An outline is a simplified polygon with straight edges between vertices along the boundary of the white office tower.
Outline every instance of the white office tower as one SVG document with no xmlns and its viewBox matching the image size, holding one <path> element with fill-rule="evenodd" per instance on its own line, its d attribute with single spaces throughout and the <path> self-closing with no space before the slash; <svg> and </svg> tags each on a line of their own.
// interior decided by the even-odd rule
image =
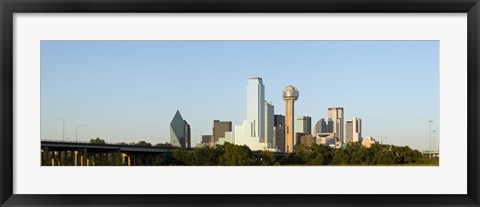
<svg viewBox="0 0 480 207">
<path fill-rule="evenodd" d="M 273 131 L 273 105 L 266 103 L 264 96 L 264 87 L 262 79 L 258 77 L 254 77 L 249 79 L 247 87 L 247 119 L 243 121 L 242 125 L 236 125 L 232 134 L 225 135 L 225 138 L 220 138 L 218 143 L 230 142 L 239 145 L 247 145 L 252 151 L 265 150 L 276 151 L 277 149 L 273 148 L 273 132 L 269 133 L 265 125 L 271 126 Z M 267 121 L 265 118 L 269 117 Z M 269 122 L 266 125 L 265 122 Z"/>
<path fill-rule="evenodd" d="M 254 77 L 249 79 L 247 87 L 247 120 L 252 121 L 254 125 L 253 128 L 253 137 L 257 137 L 264 138 L 264 133 L 265 125 L 264 127 L 265 115 L 264 109 L 265 105 L 264 103 L 265 99 L 264 92 L 264 87 L 262 79 L 258 77 Z"/>
</svg>

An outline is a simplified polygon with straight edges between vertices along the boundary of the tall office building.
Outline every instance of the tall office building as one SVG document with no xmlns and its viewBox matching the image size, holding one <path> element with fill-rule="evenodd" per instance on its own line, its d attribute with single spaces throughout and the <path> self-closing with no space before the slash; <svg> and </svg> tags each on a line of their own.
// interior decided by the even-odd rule
<svg viewBox="0 0 480 207">
<path fill-rule="evenodd" d="M 225 134 L 225 138 L 220 138 L 218 143 L 229 142 L 239 145 L 244 145 L 248 146 L 252 150 L 275 150 L 269 147 L 268 143 L 263 139 L 265 136 L 265 110 L 264 87 L 262 79 L 258 77 L 254 77 L 249 79 L 247 87 L 247 119 L 243 121 L 241 125 L 236 125 L 232 133 L 226 132 Z M 262 138 L 264 142 L 260 142 Z"/>
<path fill-rule="evenodd" d="M 273 129 L 273 147 L 278 149 L 281 152 L 285 152 L 285 130 L 284 126 L 274 126 Z"/>
<path fill-rule="evenodd" d="M 232 130 L 232 122 L 228 121 L 224 121 L 214 120 L 213 125 L 213 142 L 216 143 L 217 143 L 219 138 L 225 138 L 225 132 L 233 131 Z"/>
<path fill-rule="evenodd" d="M 311 117 L 307 116 L 299 116 L 297 119 L 297 132 L 303 133 L 305 135 L 311 135 Z"/>
<path fill-rule="evenodd" d="M 174 146 L 175 146 L 183 148 L 191 148 L 191 141 L 190 126 L 182 117 L 179 111 L 177 110 L 170 124 L 170 143 Z"/>
<path fill-rule="evenodd" d="M 361 119 L 354 118 L 351 120 L 347 120 L 345 126 L 345 143 L 354 142 L 361 142 L 362 136 L 361 138 L 362 131 L 361 127 L 362 127 Z"/>
<path fill-rule="evenodd" d="M 344 112 L 343 107 L 332 107 L 328 109 L 328 114 L 329 126 L 330 124 L 330 120 L 333 126 L 331 127 L 333 128 L 331 128 L 336 137 L 340 138 L 341 143 L 345 143 L 344 136 Z"/>
<path fill-rule="evenodd" d="M 276 127 L 280 126 L 284 127 L 285 125 L 285 116 L 283 115 L 274 115 L 274 126 Z"/>
<path fill-rule="evenodd" d="M 316 122 L 314 129 L 314 133 L 312 134 L 323 133 L 327 133 L 328 131 L 328 127 L 326 122 L 324 118 L 321 118 L 320 120 Z"/>
<path fill-rule="evenodd" d="M 264 142 L 268 143 L 268 144 L 271 148 L 273 144 L 273 136 L 274 116 L 274 106 L 266 101 L 265 102 L 265 121 L 264 123 L 265 127 L 265 131 L 264 129 L 265 134 L 263 138 L 260 139 L 260 142 Z"/>
<path fill-rule="evenodd" d="M 253 127 L 253 137 L 264 137 L 264 132 L 265 128 L 264 124 L 265 118 L 265 104 L 264 89 L 263 80 L 258 77 L 254 77 L 249 79 L 247 87 L 247 120 L 252 121 L 254 126 Z"/>
<path fill-rule="evenodd" d="M 185 139 L 185 148 L 191 148 L 191 128 L 187 121 L 185 120 L 184 119 L 184 123 Z"/>
<path fill-rule="evenodd" d="M 351 120 L 347 120 L 345 124 L 345 143 L 348 143 L 353 142 L 353 121 Z"/>
<path fill-rule="evenodd" d="M 285 113 L 285 152 L 289 153 L 293 152 L 294 143 L 296 143 L 296 141 L 294 137 L 295 134 L 294 129 L 294 103 L 298 98 L 299 94 L 298 90 L 294 87 L 290 85 L 291 86 L 287 86 L 283 92 L 283 100 L 284 98 L 286 108 Z"/>
<path fill-rule="evenodd" d="M 274 115 L 274 119 L 273 136 L 273 146 L 277 148 L 280 152 L 285 152 L 285 116 L 281 115 Z"/>
<path fill-rule="evenodd" d="M 362 142 L 362 120 L 355 117 L 355 118 L 352 119 L 353 127 L 353 139 L 352 137 L 353 142 Z"/>
</svg>

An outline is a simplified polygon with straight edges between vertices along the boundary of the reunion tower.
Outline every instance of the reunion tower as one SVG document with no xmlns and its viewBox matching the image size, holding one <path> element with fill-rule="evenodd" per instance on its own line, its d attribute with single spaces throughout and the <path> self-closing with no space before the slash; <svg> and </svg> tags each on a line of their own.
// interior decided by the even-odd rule
<svg viewBox="0 0 480 207">
<path fill-rule="evenodd" d="M 290 85 L 288 86 L 287 86 L 283 92 L 283 98 L 285 101 L 286 110 L 285 111 L 285 153 L 289 153 L 293 152 L 294 142 L 294 103 L 298 98 L 299 94 L 298 90 L 294 87 Z"/>
</svg>

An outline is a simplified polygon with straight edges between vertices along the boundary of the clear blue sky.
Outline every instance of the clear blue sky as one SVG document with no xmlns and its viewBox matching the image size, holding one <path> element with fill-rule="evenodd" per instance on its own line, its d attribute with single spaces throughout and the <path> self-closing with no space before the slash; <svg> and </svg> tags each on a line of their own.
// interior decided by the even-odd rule
<svg viewBox="0 0 480 207">
<path fill-rule="evenodd" d="M 282 99 L 282 91 L 286 85 L 294 85 L 301 92 L 294 111 L 296 116 L 312 116 L 312 123 L 327 116 L 327 107 L 344 107 L 346 120 L 356 117 L 363 119 L 363 136 L 372 136 L 379 141 L 382 133 L 388 144 L 405 145 L 418 149 L 427 149 L 429 142 L 429 129 L 428 120 L 434 120 L 433 129 L 439 130 L 439 41 L 433 41 L 41 41 L 41 139 L 62 139 L 62 122 L 58 117 L 65 118 L 65 137 L 70 140 L 75 140 L 75 125 L 84 124 L 78 131 L 78 141 L 85 141 L 99 136 L 109 142 L 130 142 L 144 140 L 153 144 L 169 142 L 169 124 L 177 109 L 192 127 L 192 141 L 200 142 L 200 134 L 212 134 L 213 119 L 233 121 L 233 125 L 239 125 L 246 117 L 246 88 L 249 77 L 262 77 L 265 85 L 265 98 L 273 103 L 276 114 L 284 114 L 284 103 Z"/>
</svg>

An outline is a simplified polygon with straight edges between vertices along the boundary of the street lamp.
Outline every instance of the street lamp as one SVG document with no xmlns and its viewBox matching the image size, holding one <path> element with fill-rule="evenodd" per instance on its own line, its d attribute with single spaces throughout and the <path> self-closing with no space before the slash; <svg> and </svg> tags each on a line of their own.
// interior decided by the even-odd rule
<svg viewBox="0 0 480 207">
<path fill-rule="evenodd" d="M 78 142 L 78 128 L 85 125 L 81 124 L 79 125 L 77 125 L 76 128 L 76 142 Z"/>
<path fill-rule="evenodd" d="M 63 142 L 65 142 L 65 120 L 62 118 L 57 118 L 60 119 L 63 121 L 63 128 L 62 126 L 63 130 L 61 131 L 63 131 L 63 135 L 62 136 Z"/>
<path fill-rule="evenodd" d="M 433 135 L 433 151 L 435 151 L 435 134 L 436 130 L 434 130 L 432 131 Z"/>
<path fill-rule="evenodd" d="M 430 141 L 429 145 L 430 143 L 429 149 L 431 152 L 432 148 L 432 128 L 431 130 L 433 121 L 431 120 L 428 121 L 428 122 L 430 125 L 430 131 L 429 129 L 430 133 L 430 138 L 429 143 Z"/>
</svg>

